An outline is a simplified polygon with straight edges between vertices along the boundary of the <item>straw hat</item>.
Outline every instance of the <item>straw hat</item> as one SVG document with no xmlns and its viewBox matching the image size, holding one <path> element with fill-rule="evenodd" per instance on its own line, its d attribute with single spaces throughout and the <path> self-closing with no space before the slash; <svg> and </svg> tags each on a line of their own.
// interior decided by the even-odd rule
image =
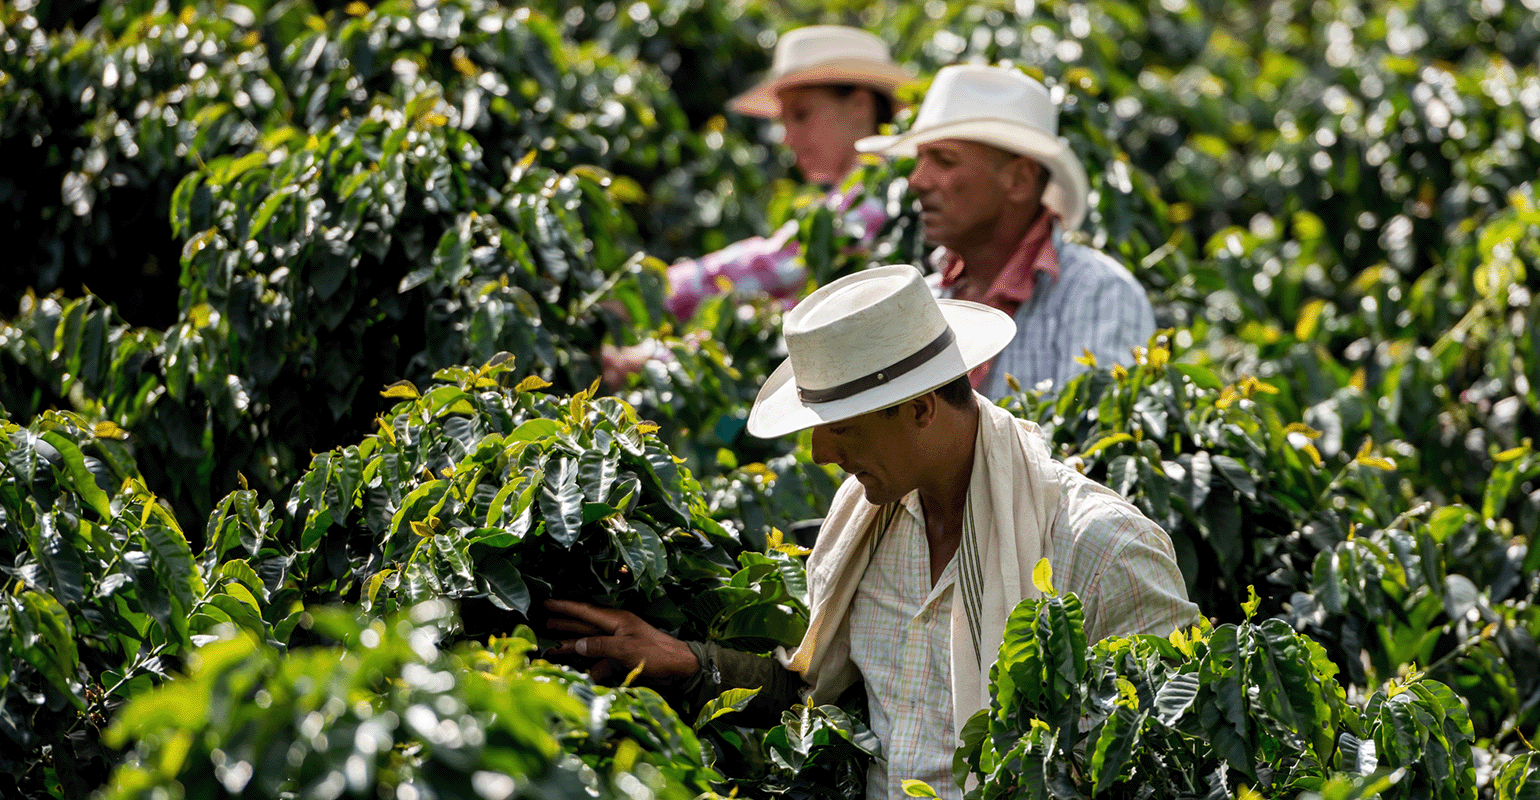
<svg viewBox="0 0 1540 800">
<path fill-rule="evenodd" d="M 892 406 L 941 387 L 998 354 L 1014 337 L 1016 326 L 1007 314 L 979 303 L 936 299 L 917 268 L 906 264 L 873 268 L 841 278 L 814 291 L 784 317 L 784 335 L 789 357 L 774 371 L 758 394 L 748 418 L 747 431 L 759 437 L 770 438 Z"/>
<path fill-rule="evenodd" d="M 792 30 L 780 38 L 774 51 L 771 70 L 758 85 L 729 101 L 729 109 L 741 114 L 772 119 L 779 117 L 781 109 L 777 93 L 781 88 L 794 86 L 851 84 L 878 90 L 891 97 L 895 88 L 914 79 L 913 75 L 893 62 L 887 44 L 873 34 L 854 28 L 832 25 L 817 25 Z"/>
<path fill-rule="evenodd" d="M 971 65 L 956 65 L 942 68 L 935 77 L 909 131 L 899 135 L 867 137 L 856 142 L 857 150 L 899 156 L 915 156 L 918 145 L 945 139 L 961 139 L 985 144 L 1032 158 L 1048 168 L 1050 176 L 1043 203 L 1058 213 L 1067 229 L 1078 229 L 1086 213 L 1089 184 L 1083 167 L 1065 139 L 1058 135 L 1058 109 L 1042 83 L 1014 69 Z"/>
</svg>

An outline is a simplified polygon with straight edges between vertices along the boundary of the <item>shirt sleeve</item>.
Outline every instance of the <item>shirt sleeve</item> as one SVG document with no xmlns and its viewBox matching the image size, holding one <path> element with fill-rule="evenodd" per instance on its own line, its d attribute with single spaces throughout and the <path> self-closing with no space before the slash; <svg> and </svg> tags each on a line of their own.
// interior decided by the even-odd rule
<svg viewBox="0 0 1540 800">
<path fill-rule="evenodd" d="M 755 655 L 725 648 L 713 642 L 685 642 L 700 661 L 701 670 L 672 692 L 675 708 L 683 715 L 693 716 L 724 691 L 736 688 L 757 688 L 761 692 L 734 716 L 733 722 L 754 727 L 771 727 L 780 723 L 780 714 L 802 700 L 801 694 L 806 685 L 797 673 L 787 670 L 773 657 Z"/>
<path fill-rule="evenodd" d="M 1147 634 L 1167 636 L 1174 630 L 1198 623 L 1199 608 L 1188 599 L 1185 581 L 1177 563 L 1173 545 L 1165 531 L 1113 491 L 1062 466 L 1066 496 L 1064 502 L 1065 514 L 1055 526 L 1053 537 L 1055 572 L 1064 569 L 1065 581 L 1061 588 L 1082 598 L 1087 639 L 1092 642 L 1108 637 Z"/>
<path fill-rule="evenodd" d="M 1133 362 L 1132 349 L 1146 346 L 1154 332 L 1153 310 L 1144 289 L 1130 277 L 1110 274 L 1096 284 L 1093 291 L 1066 298 L 1062 324 L 1065 330 L 1077 332 L 1073 344 L 1062 353 L 1056 371 L 1055 387 L 1063 387 L 1071 378 L 1091 368 L 1077 360 L 1087 349 L 1095 356 L 1097 365 L 1104 368 L 1117 364 L 1128 365 Z"/>
<path fill-rule="evenodd" d="M 1187 599 L 1183 578 L 1168 547 L 1161 548 L 1142 538 L 1129 540 L 1109 561 L 1094 582 L 1093 596 L 1085 601 L 1087 638 L 1090 643 L 1111 636 L 1150 634 L 1166 637 L 1176 630 L 1196 624 L 1199 616 L 1198 607 Z"/>
<path fill-rule="evenodd" d="M 800 246 L 795 238 L 796 222 L 789 222 L 769 237 L 752 237 L 696 259 L 680 262 L 669 268 L 669 309 L 678 319 L 686 319 L 693 315 L 702 301 L 730 289 L 754 292 L 763 292 L 778 300 L 795 299 L 807 281 L 806 267 L 800 258 Z"/>
<path fill-rule="evenodd" d="M 669 310 L 679 319 L 686 319 L 694 314 L 702 301 L 730 289 L 751 292 L 761 292 L 788 305 L 799 297 L 808 282 L 808 274 L 797 238 L 798 224 L 794 220 L 788 222 L 769 237 L 754 237 L 736 242 L 723 249 L 696 259 L 679 262 L 669 268 Z M 844 210 L 841 220 L 847 234 L 859 240 L 861 247 L 869 247 L 886 223 L 885 203 L 878 197 L 868 197 Z M 836 204 L 845 202 L 842 197 L 832 195 L 829 202 Z"/>
</svg>

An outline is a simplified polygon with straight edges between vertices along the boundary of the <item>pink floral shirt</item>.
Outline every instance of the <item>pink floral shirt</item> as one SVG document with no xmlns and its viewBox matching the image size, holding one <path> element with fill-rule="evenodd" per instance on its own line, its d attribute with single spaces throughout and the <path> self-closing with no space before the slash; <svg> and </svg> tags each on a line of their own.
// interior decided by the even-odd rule
<svg viewBox="0 0 1540 800">
<path fill-rule="evenodd" d="M 751 237 L 699 258 L 676 263 L 668 269 L 670 288 L 669 309 L 679 320 L 690 318 L 703 300 L 729 289 L 765 293 L 790 308 L 806 288 L 807 271 L 796 236 L 798 224 L 792 219 L 768 237 Z M 844 214 L 843 222 L 848 230 L 858 231 L 862 246 L 871 244 L 887 220 L 883 199 L 871 196 L 859 204 L 854 204 L 855 194 L 832 193 L 826 202 Z"/>
</svg>

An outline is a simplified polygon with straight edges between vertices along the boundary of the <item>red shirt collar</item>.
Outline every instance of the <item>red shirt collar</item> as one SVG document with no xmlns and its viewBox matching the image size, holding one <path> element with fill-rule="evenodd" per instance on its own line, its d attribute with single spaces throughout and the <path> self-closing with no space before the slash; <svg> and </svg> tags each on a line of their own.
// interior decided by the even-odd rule
<svg viewBox="0 0 1540 800">
<path fill-rule="evenodd" d="M 1018 308 L 1032 297 L 1038 273 L 1045 273 L 1055 281 L 1059 277 L 1060 267 L 1057 249 L 1050 244 L 1053 225 L 1059 216 L 1045 207 L 1043 212 L 1029 228 L 1002 270 L 993 281 L 982 302 L 1013 316 Z M 963 273 L 965 265 L 959 255 L 950 251 L 943 266 L 940 287 L 949 288 Z"/>
</svg>

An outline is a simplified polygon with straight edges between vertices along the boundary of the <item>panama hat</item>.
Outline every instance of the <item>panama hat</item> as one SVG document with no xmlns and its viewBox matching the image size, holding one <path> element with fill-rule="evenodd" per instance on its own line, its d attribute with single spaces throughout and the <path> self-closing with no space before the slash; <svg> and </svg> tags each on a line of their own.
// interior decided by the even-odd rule
<svg viewBox="0 0 1540 800">
<path fill-rule="evenodd" d="M 1037 160 L 1051 173 L 1042 202 L 1060 215 L 1067 229 L 1078 229 L 1086 213 L 1089 184 L 1084 168 L 1064 139 L 1058 135 L 1058 109 L 1042 83 L 1014 69 L 973 65 L 955 65 L 942 68 L 935 77 L 917 113 L 910 130 L 898 135 L 865 137 L 856 143 L 857 150 L 897 156 L 914 156 L 919 145 L 945 139 L 961 139 L 989 145 Z"/>
<path fill-rule="evenodd" d="M 891 97 L 895 88 L 914 79 L 913 75 L 893 62 L 888 46 L 877 36 L 855 28 L 833 25 L 816 25 L 793 30 L 781 36 L 774 51 L 771 69 L 758 85 L 729 101 L 729 108 L 741 114 L 774 119 L 781 114 L 778 90 L 792 86 L 849 84 L 876 89 Z"/>
<path fill-rule="evenodd" d="M 836 280 L 814 291 L 784 317 L 784 336 L 789 357 L 772 373 L 758 394 L 747 420 L 747 430 L 757 437 L 770 438 L 882 409 L 927 393 L 963 375 L 998 354 L 1012 340 L 1017 326 L 1006 313 L 974 302 L 935 299 L 918 269 L 907 264 L 873 268 Z"/>
</svg>

